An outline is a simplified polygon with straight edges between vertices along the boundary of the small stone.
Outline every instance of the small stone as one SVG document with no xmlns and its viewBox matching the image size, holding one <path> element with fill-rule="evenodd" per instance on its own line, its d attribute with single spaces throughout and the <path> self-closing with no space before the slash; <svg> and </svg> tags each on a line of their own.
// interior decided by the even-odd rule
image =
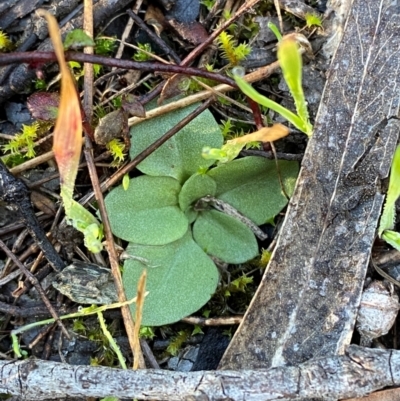
<svg viewBox="0 0 400 401">
<path fill-rule="evenodd" d="M 171 357 L 168 361 L 168 365 L 167 363 L 168 369 L 173 370 L 177 370 L 179 362 L 179 358 L 177 357 Z"/>
<path fill-rule="evenodd" d="M 390 286 L 382 281 L 373 281 L 364 291 L 362 295 L 356 326 L 362 338 L 362 345 L 370 344 L 372 340 L 387 334 L 393 325 L 395 321 L 398 312 L 400 308 L 398 296 L 393 292 L 393 288 L 387 288 Z"/>
<path fill-rule="evenodd" d="M 188 347 L 188 348 L 184 353 L 182 358 L 190 361 L 194 363 L 196 361 L 199 351 L 199 347 Z"/>
<path fill-rule="evenodd" d="M 193 364 L 194 363 L 189 360 L 183 359 L 182 358 L 179 362 L 179 363 L 176 370 L 182 372 L 189 372 L 192 370 Z"/>
</svg>

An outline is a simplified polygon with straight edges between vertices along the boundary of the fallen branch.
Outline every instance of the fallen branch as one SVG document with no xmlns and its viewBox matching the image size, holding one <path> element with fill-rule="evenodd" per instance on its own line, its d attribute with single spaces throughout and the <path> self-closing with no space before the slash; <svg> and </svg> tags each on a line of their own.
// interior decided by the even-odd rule
<svg viewBox="0 0 400 401">
<path fill-rule="evenodd" d="M 31 359 L 23 361 L 0 361 L 0 393 L 16 395 L 25 400 L 39 400 L 49 398 L 55 399 L 67 396 L 74 397 L 102 397 L 110 395 L 122 398 L 133 398 L 141 400 L 167 400 L 171 401 L 186 400 L 232 400 L 245 401 L 298 400 L 304 397 L 318 397 L 324 399 L 338 399 L 362 396 L 387 386 L 400 386 L 400 351 L 362 348 L 357 346 L 349 346 L 345 355 L 326 358 L 315 359 L 298 366 L 273 368 L 266 370 L 247 370 L 237 371 L 229 370 L 190 372 L 189 373 L 158 370 L 124 370 L 102 367 L 74 366 L 53 362 Z"/>
<path fill-rule="evenodd" d="M 400 132 L 399 95 L 400 76 L 397 72 L 400 62 L 399 46 L 400 28 L 398 22 L 400 10 L 389 0 L 353 0 L 342 39 L 334 56 L 314 126 L 314 132 L 307 146 L 298 180 L 273 255 L 255 295 L 221 362 L 221 367 L 228 369 L 268 368 L 273 366 L 296 365 L 313 358 L 341 354 L 351 341 L 373 243 L 384 197 L 383 179 L 387 177 Z"/>
</svg>

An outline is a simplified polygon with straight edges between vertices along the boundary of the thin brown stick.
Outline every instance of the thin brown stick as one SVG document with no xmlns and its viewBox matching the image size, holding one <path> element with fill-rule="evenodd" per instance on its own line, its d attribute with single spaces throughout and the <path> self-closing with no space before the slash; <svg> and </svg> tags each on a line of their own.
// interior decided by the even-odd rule
<svg viewBox="0 0 400 401">
<path fill-rule="evenodd" d="M 48 317 L 49 313 L 48 309 L 44 306 L 31 306 L 21 307 L 14 305 L 10 305 L 4 302 L 0 302 L 0 312 L 11 315 L 13 317 L 25 318 L 36 317 L 36 318 L 41 317 Z M 63 307 L 57 310 L 59 314 L 66 314 L 71 312 L 71 310 L 66 308 L 67 307 Z M 20 274 L 20 272 L 17 273 Z"/>
<path fill-rule="evenodd" d="M 98 203 L 99 210 L 104 228 L 104 231 L 107 244 L 107 248 L 111 269 L 115 284 L 119 302 L 126 302 L 127 300 L 123 286 L 121 274 L 119 266 L 118 256 L 115 247 L 107 212 L 106 212 L 103 195 L 100 187 L 96 169 L 93 158 L 93 150 L 91 141 L 88 135 L 85 135 L 85 143 L 84 152 L 87 163 L 90 176 L 96 199 Z M 134 327 L 135 327 L 130 309 L 128 305 L 121 306 L 121 310 L 123 319 L 132 353 L 134 353 L 135 346 L 134 333 Z M 145 367 L 143 359 L 140 364 L 141 367 Z"/>
<path fill-rule="evenodd" d="M 42 327 L 37 335 L 29 342 L 28 347 L 30 349 L 32 349 L 48 334 L 55 329 L 56 325 L 57 324 L 53 323 Z M 48 358 L 43 358 L 46 359 Z"/>
<path fill-rule="evenodd" d="M 210 72 L 206 70 L 193 67 L 183 66 L 179 66 L 171 64 L 166 64 L 155 62 L 138 62 L 131 60 L 125 60 L 96 55 L 92 55 L 76 52 L 65 52 L 66 61 L 76 61 L 84 63 L 99 64 L 106 66 L 150 72 L 160 72 L 174 74 L 178 74 L 198 76 L 236 87 L 235 82 L 230 78 L 217 73 Z M 36 52 L 5 53 L 0 55 L 0 66 L 18 63 L 44 63 L 56 61 L 56 55 L 52 52 Z"/>
<path fill-rule="evenodd" d="M 142 319 L 142 315 L 145 297 L 145 290 L 147 274 L 146 268 L 140 276 L 139 281 L 137 287 L 137 295 L 135 316 L 135 320 L 134 337 L 135 341 L 134 354 L 134 358 L 133 369 L 136 370 L 138 369 L 140 360 L 143 359 L 143 354 L 141 353 L 140 338 L 140 328 Z"/>
<path fill-rule="evenodd" d="M 83 106 L 88 122 L 91 123 L 93 112 L 93 86 L 94 76 L 93 65 L 89 63 L 84 63 L 84 85 Z M 93 38 L 93 0 L 84 0 L 84 17 L 83 28 L 86 33 L 91 38 Z M 93 46 L 88 46 L 84 48 L 84 53 L 92 55 L 94 51 Z"/>
<path fill-rule="evenodd" d="M 246 12 L 252 7 L 257 4 L 259 0 L 247 0 L 231 18 L 224 23 L 211 34 L 206 41 L 202 43 L 191 52 L 180 64 L 180 66 L 187 66 L 209 46 L 217 37 L 222 31 L 228 27 L 242 15 Z M 152 100 L 161 93 L 164 83 L 161 83 L 143 98 L 142 97 L 142 102 L 145 104 Z M 236 84 L 233 84 L 232 86 L 236 88 Z M 188 74 L 191 75 L 196 75 L 194 74 Z M 231 85 L 230 83 L 226 84 Z"/>
<path fill-rule="evenodd" d="M 232 325 L 236 325 L 240 324 L 243 319 L 243 316 L 222 317 L 216 318 L 207 318 L 191 316 L 181 319 L 182 322 L 194 325 L 205 326 L 217 326 Z"/>
<path fill-rule="evenodd" d="M 143 354 L 148 362 L 150 368 L 156 369 L 160 369 L 160 367 L 150 347 L 145 339 L 140 339 L 140 343 Z"/>
<path fill-rule="evenodd" d="M 129 126 L 132 126 L 141 122 L 169 112 L 209 98 L 215 94 L 213 93 L 222 93 L 234 90 L 237 88 L 224 84 L 213 87 L 212 90 L 205 90 L 183 98 L 171 103 L 160 106 L 147 112 L 145 118 L 133 117 L 128 119 Z M 279 62 L 277 61 L 269 65 L 261 68 L 256 71 L 245 76 L 244 79 L 249 83 L 257 81 L 265 78 L 272 74 L 279 66 Z"/>
<path fill-rule="evenodd" d="M 175 63 L 179 64 L 181 61 L 179 57 L 161 38 L 154 33 L 142 19 L 138 17 L 137 12 L 138 11 L 134 12 L 128 8 L 127 13 L 134 22 L 143 30 L 144 30 L 154 43 L 156 43 L 163 51 L 166 55 L 171 57 Z"/>
<path fill-rule="evenodd" d="M 133 27 L 133 22 L 135 22 L 131 19 L 130 18 L 127 22 L 124 30 L 121 37 L 121 41 L 118 49 L 116 53 L 116 58 L 121 58 L 121 57 L 123 53 L 126 39 L 128 38 L 131 31 Z M 133 10 L 134 14 L 138 12 L 142 4 L 143 0 L 137 0 L 134 5 Z M 127 11 L 132 11 L 130 9 Z"/>
</svg>

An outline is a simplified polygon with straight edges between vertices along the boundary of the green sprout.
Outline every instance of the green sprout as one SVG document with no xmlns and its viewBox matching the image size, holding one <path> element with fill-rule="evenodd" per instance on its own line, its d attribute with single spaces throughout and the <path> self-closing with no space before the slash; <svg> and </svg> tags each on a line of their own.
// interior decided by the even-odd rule
<svg viewBox="0 0 400 401">
<path fill-rule="evenodd" d="M 7 34 L 0 30 L 0 52 L 2 52 L 10 50 L 13 46 L 13 44 L 9 39 L 7 35 Z"/>
<path fill-rule="evenodd" d="M 386 201 L 380 221 L 380 224 L 378 230 L 378 236 L 380 237 L 396 249 L 400 251 L 400 233 L 392 231 L 395 223 L 395 215 L 396 211 L 395 204 L 400 195 L 400 144 L 396 149 L 393 159 L 391 169 L 389 181 L 389 185 L 386 197 Z"/>
<path fill-rule="evenodd" d="M 34 83 L 35 89 L 38 90 L 46 90 L 47 86 L 47 84 L 45 80 L 41 79 L 36 79 Z"/>
<path fill-rule="evenodd" d="M 274 23 L 270 22 L 268 24 L 268 28 L 273 32 L 276 37 L 278 41 L 278 42 L 282 40 L 282 35 L 279 30 L 277 26 Z"/>
<path fill-rule="evenodd" d="M 13 155 L 19 154 L 23 152 L 27 158 L 31 158 L 35 157 L 34 142 L 37 137 L 39 128 L 39 122 L 35 122 L 31 125 L 22 125 L 22 132 L 18 134 L 7 144 L 3 146 L 3 150 L 7 152 L 8 151 Z"/>
<path fill-rule="evenodd" d="M 243 43 L 238 45 L 236 41 L 233 36 L 223 31 L 218 38 L 218 43 L 220 48 L 222 52 L 222 57 L 229 61 L 230 65 L 236 66 L 248 56 L 252 48 L 247 44 Z"/>
<path fill-rule="evenodd" d="M 128 190 L 130 181 L 129 176 L 129 174 L 125 174 L 123 177 L 122 182 L 122 186 L 125 191 Z"/>
<path fill-rule="evenodd" d="M 178 332 L 176 336 L 174 336 L 167 348 L 167 352 L 172 356 L 176 356 L 183 345 L 188 339 L 190 337 L 190 333 L 186 330 L 182 330 Z"/>
<path fill-rule="evenodd" d="M 306 26 L 307 28 L 316 27 L 322 27 L 322 21 L 320 17 L 318 15 L 310 13 L 305 14 Z"/>
<path fill-rule="evenodd" d="M 201 0 L 200 3 L 206 7 L 208 11 L 210 11 L 214 5 L 215 4 L 215 0 Z"/>
<path fill-rule="evenodd" d="M 116 41 L 112 39 L 108 38 L 97 38 L 95 41 L 95 46 L 94 50 L 95 54 L 99 55 L 108 56 L 114 53 L 115 50 L 117 46 Z"/>
<path fill-rule="evenodd" d="M 134 54 L 133 58 L 135 61 L 142 62 L 150 60 L 152 58 L 150 54 L 147 54 L 152 52 L 151 45 L 148 43 L 143 44 L 139 43 L 138 44 L 139 51 Z"/>
<path fill-rule="evenodd" d="M 230 297 L 232 293 L 239 292 L 245 292 L 248 284 L 254 283 L 253 282 L 253 277 L 249 277 L 245 275 L 242 275 L 230 283 L 225 290 L 225 294 L 223 294 L 227 297 Z"/>
<path fill-rule="evenodd" d="M 101 311 L 98 311 L 97 314 L 101 329 L 102 330 L 104 335 L 107 339 L 110 347 L 114 352 L 116 354 L 121 367 L 126 370 L 127 368 L 125 361 L 125 360 L 119 347 L 114 339 L 108 329 L 102 313 Z"/>
<path fill-rule="evenodd" d="M 227 120 L 222 120 L 220 126 L 222 133 L 223 137 L 225 138 L 229 136 L 233 135 L 233 125 L 231 120 L 229 119 Z"/>
<path fill-rule="evenodd" d="M 112 166 L 119 166 L 125 159 L 125 153 L 124 155 L 125 148 L 125 144 L 120 140 L 115 138 L 108 142 L 106 146 L 109 151 L 110 151 L 111 155 L 113 158 Z"/>
<path fill-rule="evenodd" d="M 282 39 L 279 44 L 278 51 L 278 58 L 280 62 L 284 78 L 294 99 L 297 113 L 296 114 L 279 104 L 257 92 L 255 89 L 236 73 L 234 76 L 235 80 L 242 92 L 256 102 L 271 109 L 279 114 L 294 125 L 296 128 L 310 136 L 311 136 L 313 128 L 309 121 L 307 105 L 302 87 L 302 61 L 298 46 L 293 38 Z"/>
<path fill-rule="evenodd" d="M 278 30 L 274 24 L 269 25 L 279 40 L 278 49 L 278 59 L 280 63 L 284 78 L 294 99 L 297 114 L 259 93 L 241 77 L 244 75 L 244 69 L 240 67 L 235 67 L 232 71 L 236 82 L 243 93 L 256 102 L 263 106 L 273 110 L 290 122 L 299 130 L 311 136 L 313 128 L 310 122 L 305 98 L 302 86 L 302 58 L 296 42 L 293 36 L 287 36 L 282 39 Z M 234 159 L 240 152 L 244 146 L 253 141 L 273 141 L 285 136 L 282 127 L 278 128 L 271 137 L 260 135 L 258 138 L 248 137 L 244 143 L 244 137 L 240 139 L 230 140 L 219 149 L 208 147 L 203 148 L 202 156 L 207 159 L 213 159 L 217 160 L 219 164 L 228 162 Z M 277 138 L 273 139 L 274 135 Z"/>
<path fill-rule="evenodd" d="M 141 326 L 139 332 L 140 338 L 152 340 L 155 336 L 156 335 L 153 328 L 149 326 Z"/>
<path fill-rule="evenodd" d="M 63 45 L 61 39 L 59 27 L 54 16 L 42 9 L 38 11 L 38 15 L 46 18 L 48 24 L 50 37 L 54 48 L 61 73 L 61 83 L 60 100 L 57 118 L 53 134 L 53 151 L 57 163 L 60 176 L 61 190 L 61 197 L 63 201 L 67 223 L 84 234 L 84 244 L 91 252 L 96 253 L 100 252 L 103 248 L 101 241 L 103 235 L 102 227 L 95 217 L 80 204 L 73 199 L 74 187 L 79 165 L 82 145 L 82 118 L 79 98 L 76 89 L 75 81 L 65 59 Z"/>
<path fill-rule="evenodd" d="M 206 159 L 216 160 L 218 165 L 226 163 L 236 158 L 243 148 L 249 149 L 250 148 L 259 148 L 258 142 L 272 142 L 288 135 L 289 129 L 281 124 L 275 124 L 271 127 L 264 127 L 255 132 L 234 138 L 229 140 L 220 148 L 203 147 L 202 152 L 202 157 Z"/>
</svg>

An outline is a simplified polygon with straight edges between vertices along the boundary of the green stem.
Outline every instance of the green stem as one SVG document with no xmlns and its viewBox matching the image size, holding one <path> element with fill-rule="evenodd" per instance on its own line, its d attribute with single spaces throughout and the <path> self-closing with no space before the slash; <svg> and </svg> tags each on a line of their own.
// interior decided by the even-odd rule
<svg viewBox="0 0 400 401">
<path fill-rule="evenodd" d="M 136 301 L 136 297 L 128 301 L 123 302 L 119 302 L 107 305 L 95 306 L 97 305 L 92 305 L 86 308 L 82 308 L 77 312 L 65 315 L 59 317 L 60 320 L 75 318 L 97 314 L 106 310 L 111 309 L 118 308 L 127 305 L 129 305 Z M 49 319 L 43 320 L 38 322 L 34 322 L 20 327 L 11 331 L 10 335 L 11 335 L 13 349 L 15 354 L 18 358 L 22 357 L 22 356 L 18 341 L 17 334 L 27 331 L 35 327 L 53 323 L 56 321 L 53 317 Z"/>
</svg>

